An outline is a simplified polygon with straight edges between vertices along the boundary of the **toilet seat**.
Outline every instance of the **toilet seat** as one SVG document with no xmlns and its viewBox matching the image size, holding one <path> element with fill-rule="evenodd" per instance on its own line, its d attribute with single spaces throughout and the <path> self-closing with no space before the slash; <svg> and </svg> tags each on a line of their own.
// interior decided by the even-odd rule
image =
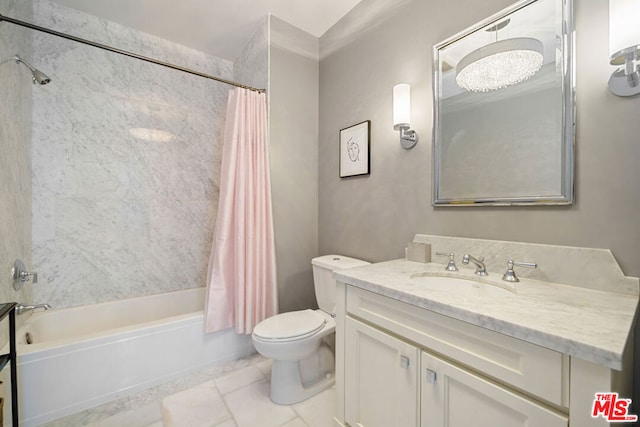
<svg viewBox="0 0 640 427">
<path fill-rule="evenodd" d="M 313 310 L 308 309 L 304 310 L 290 312 L 279 314 L 262 321 L 255 327 L 253 332 L 254 338 L 265 341 L 278 342 L 294 341 L 306 338 L 315 334 L 325 326 L 327 319 L 322 315 Z"/>
</svg>

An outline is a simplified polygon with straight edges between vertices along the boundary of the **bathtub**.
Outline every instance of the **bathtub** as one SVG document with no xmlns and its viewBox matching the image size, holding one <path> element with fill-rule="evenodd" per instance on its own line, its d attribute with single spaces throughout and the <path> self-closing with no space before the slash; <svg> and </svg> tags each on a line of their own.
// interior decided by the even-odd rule
<svg viewBox="0 0 640 427">
<path fill-rule="evenodd" d="M 203 322 L 204 288 L 199 288 L 93 305 L 34 313 L 16 333 L 17 338 L 20 420 L 22 426 L 34 426 L 105 403 L 123 396 L 179 377 L 187 372 L 245 357 L 255 352 L 249 335 L 236 335 L 232 329 L 205 335 Z"/>
</svg>

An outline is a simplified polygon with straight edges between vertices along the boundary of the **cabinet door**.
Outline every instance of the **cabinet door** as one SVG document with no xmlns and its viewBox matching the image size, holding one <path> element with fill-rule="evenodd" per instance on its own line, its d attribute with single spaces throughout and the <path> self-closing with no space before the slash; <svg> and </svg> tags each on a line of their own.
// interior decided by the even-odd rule
<svg viewBox="0 0 640 427">
<path fill-rule="evenodd" d="M 422 352 L 421 397 L 421 427 L 494 427 L 498 426 L 513 427 L 567 427 L 568 421 L 565 415 L 546 408 L 537 403 L 461 368 L 444 361 L 425 352 Z"/>
<path fill-rule="evenodd" d="M 419 425 L 418 380 L 420 352 L 416 347 L 351 318 L 347 317 L 345 324 L 345 421 L 354 427 L 410 427 Z"/>
</svg>

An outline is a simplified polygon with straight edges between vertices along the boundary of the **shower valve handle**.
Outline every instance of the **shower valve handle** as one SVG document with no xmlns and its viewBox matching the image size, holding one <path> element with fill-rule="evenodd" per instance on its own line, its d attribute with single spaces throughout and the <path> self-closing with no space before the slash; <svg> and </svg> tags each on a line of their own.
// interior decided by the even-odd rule
<svg viewBox="0 0 640 427">
<path fill-rule="evenodd" d="M 32 276 L 32 283 L 35 284 L 38 282 L 38 277 L 37 272 L 31 272 L 21 271 L 20 274 L 20 280 L 24 282 L 25 281 L 27 281 L 29 276 Z"/>
<path fill-rule="evenodd" d="M 20 290 L 25 282 L 28 280 L 29 276 L 32 276 L 32 283 L 37 283 L 37 272 L 28 272 L 24 264 L 20 259 L 16 259 L 11 270 L 10 276 L 13 283 L 14 290 Z"/>
</svg>

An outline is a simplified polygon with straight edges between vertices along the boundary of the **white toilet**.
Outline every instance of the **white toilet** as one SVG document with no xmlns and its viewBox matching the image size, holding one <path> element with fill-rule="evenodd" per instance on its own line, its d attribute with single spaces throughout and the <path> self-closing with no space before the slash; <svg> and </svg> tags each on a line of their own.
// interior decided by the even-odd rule
<svg viewBox="0 0 640 427">
<path fill-rule="evenodd" d="M 290 404 L 302 401 L 333 385 L 335 381 L 334 371 L 335 363 L 334 353 L 326 338 L 332 338 L 335 328 L 334 314 L 336 302 L 336 284 L 331 275 L 334 270 L 349 268 L 369 264 L 368 262 L 337 255 L 328 255 L 312 259 L 315 292 L 319 310 L 304 310 L 278 314 L 259 323 L 254 329 L 252 339 L 257 351 L 264 356 L 272 359 L 271 386 L 270 398 L 277 404 Z"/>
</svg>

